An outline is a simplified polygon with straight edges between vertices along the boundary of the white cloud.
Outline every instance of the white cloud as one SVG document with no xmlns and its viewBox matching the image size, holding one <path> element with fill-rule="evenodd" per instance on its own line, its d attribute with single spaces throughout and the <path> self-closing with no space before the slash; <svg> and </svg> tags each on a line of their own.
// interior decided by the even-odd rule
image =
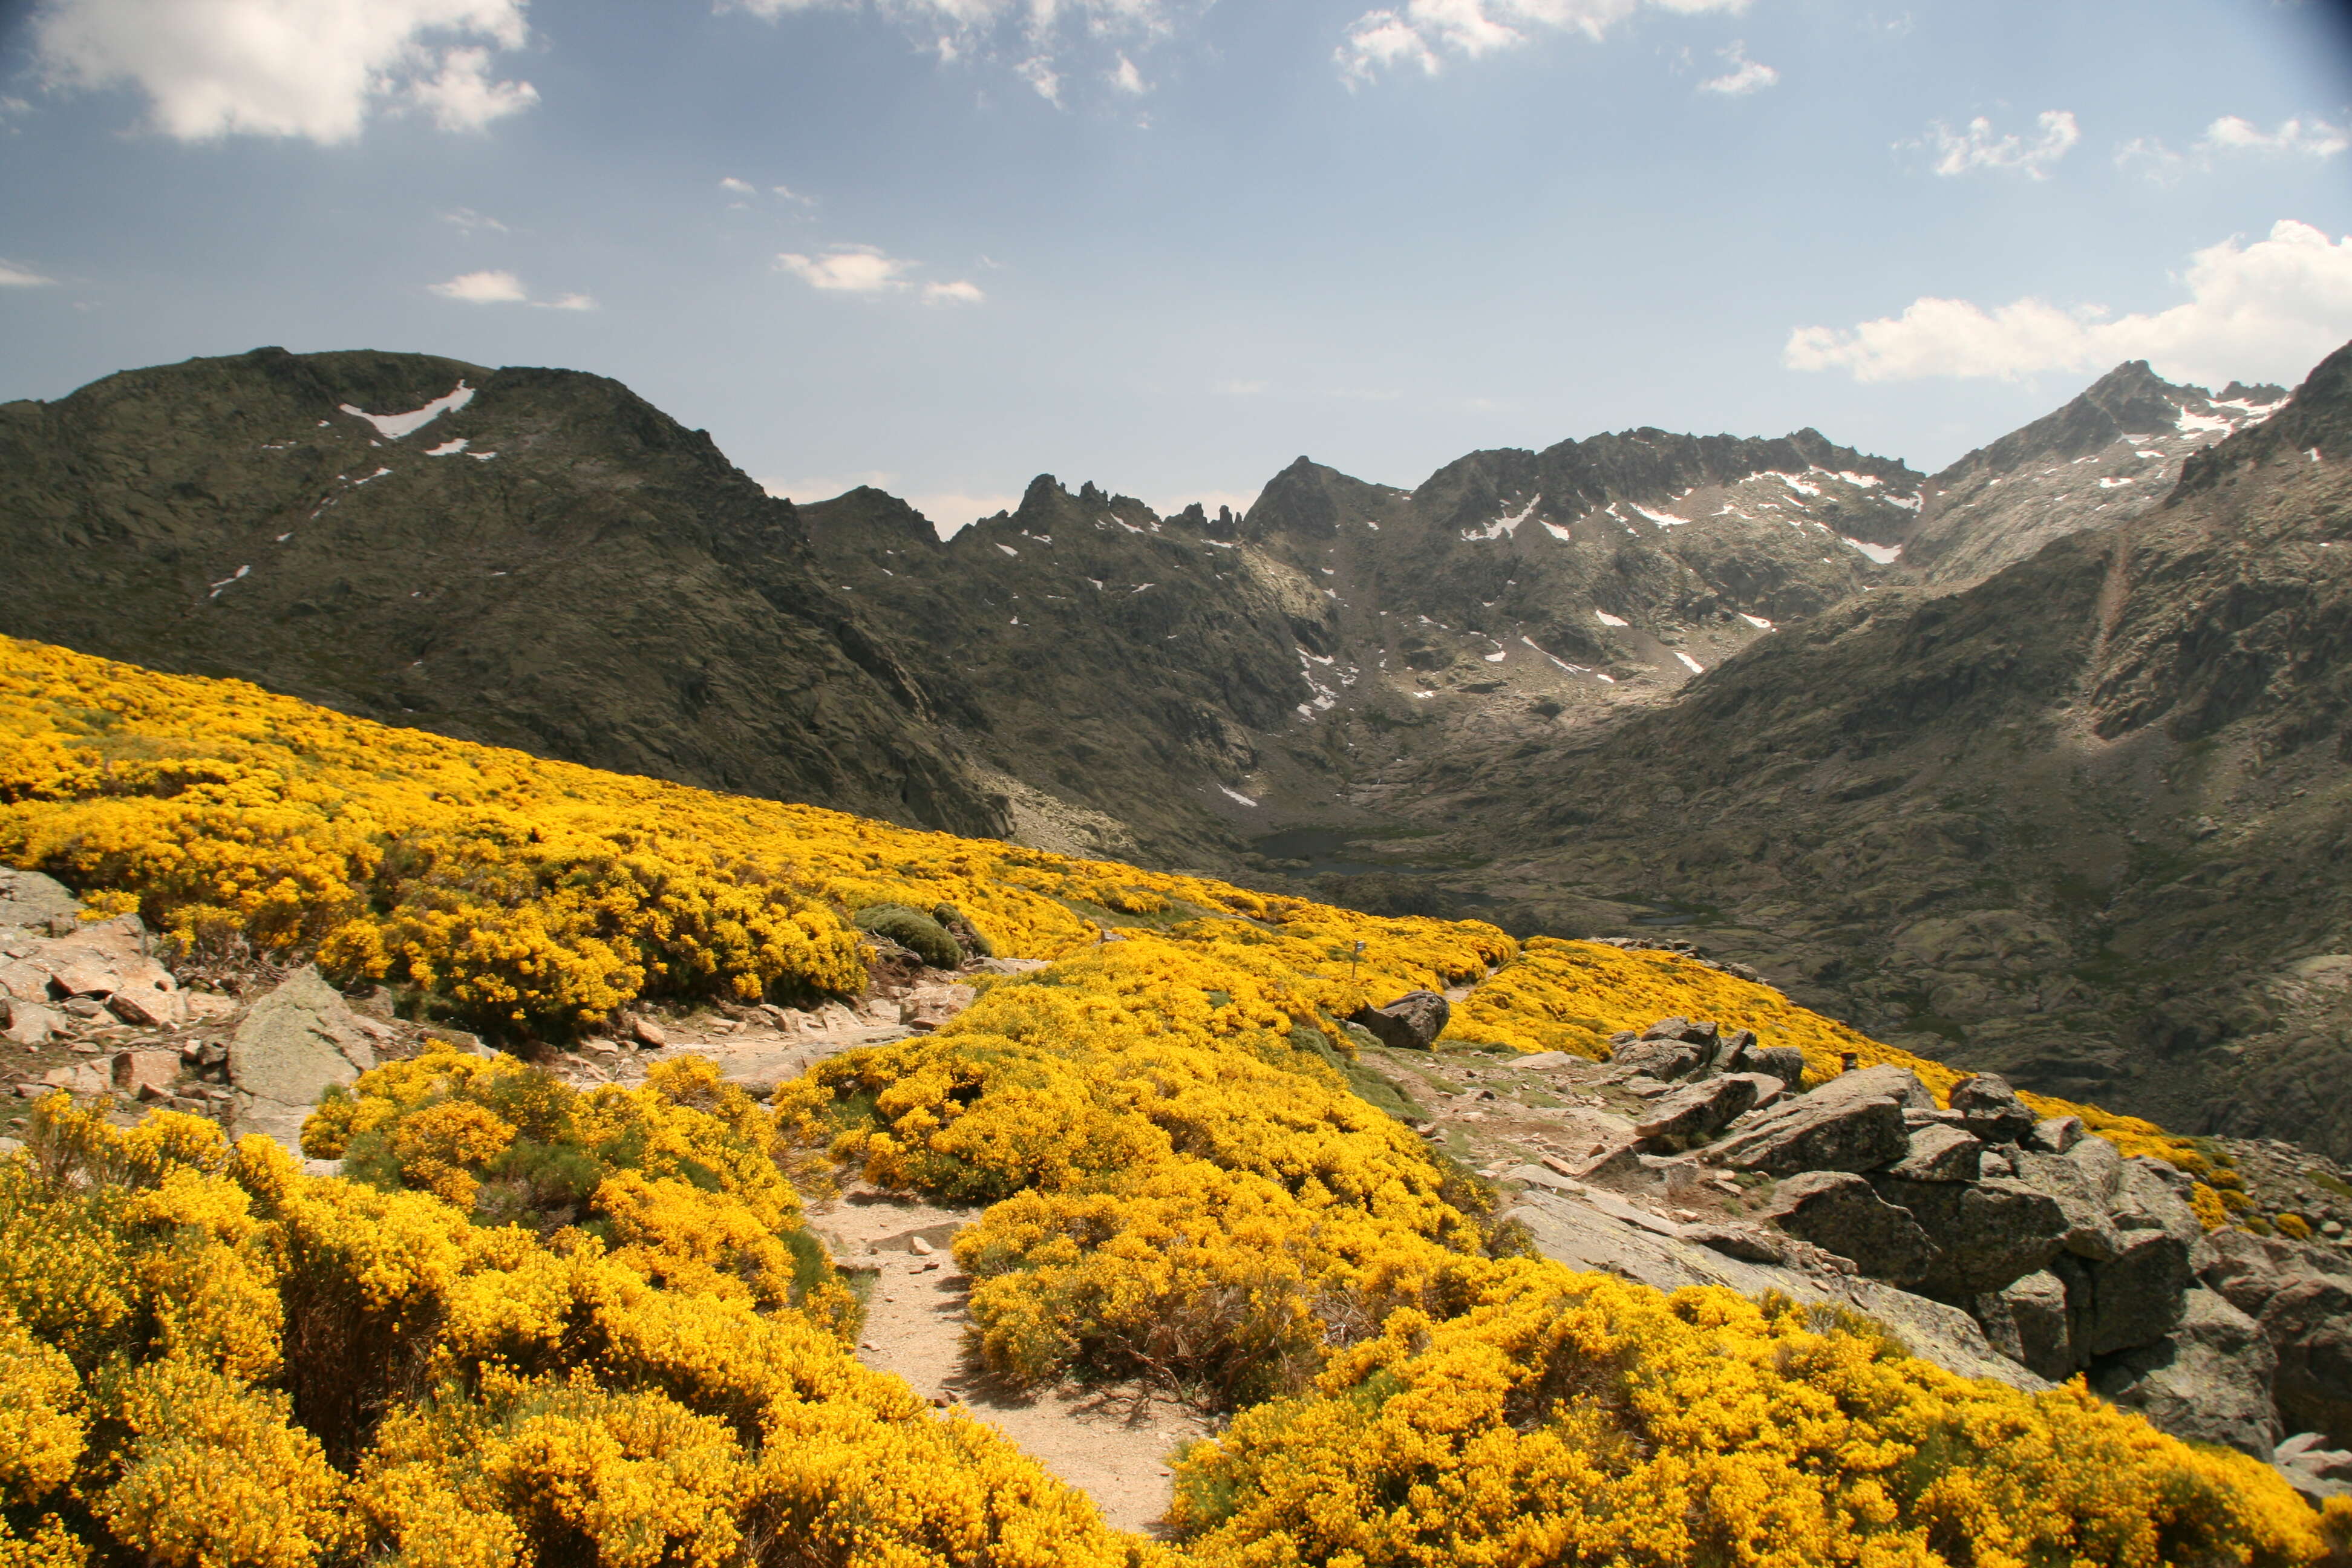
<svg viewBox="0 0 2352 1568">
<path fill-rule="evenodd" d="M 1009 68 L 1048 101 L 1062 107 L 1068 82 L 1099 78 L 1114 91 L 1136 95 L 1149 87 L 1126 50 L 1164 41 L 1213 0 L 717 0 L 718 10 L 741 12 L 771 21 L 810 11 L 857 11 L 874 14 L 897 26 L 947 65 L 971 57 Z"/>
<path fill-rule="evenodd" d="M 2142 357 L 2164 376 L 2211 384 L 2232 379 L 2295 382 L 2319 359 L 2352 337 L 2352 237 L 2336 241 L 2310 225 L 2283 219 L 2262 239 L 2243 245 L 2236 237 L 2195 253 L 2180 279 L 2190 298 L 2167 310 L 2114 318 L 2098 304 L 2065 309 L 2032 297 L 1988 310 L 1969 301 L 1922 297 L 1895 317 L 1866 321 L 1845 332 L 1820 326 L 1796 329 L 1784 347 L 1783 363 L 1793 370 L 1846 370 L 1861 382 L 1878 382 L 1933 376 L 2015 378 L 2044 372 L 2084 372 Z"/>
<path fill-rule="evenodd" d="M 438 127 L 450 131 L 478 130 L 497 119 L 538 103 L 539 94 L 530 82 L 489 80 L 489 51 L 483 47 L 450 48 L 442 56 L 438 71 L 430 78 L 420 78 L 411 84 L 410 97 L 428 110 Z"/>
<path fill-rule="evenodd" d="M 583 293 L 568 293 L 548 300 L 534 300 L 514 272 L 504 270 L 481 270 L 460 275 L 446 281 L 428 286 L 431 291 L 446 299 L 474 304 L 522 303 L 541 308 L 577 311 L 596 310 L 596 300 Z"/>
<path fill-rule="evenodd" d="M 1435 75 L 1445 55 L 1470 60 L 1528 44 L 1540 31 L 1574 31 L 1596 40 L 1644 6 L 1681 14 L 1743 12 L 1748 0 L 1409 0 L 1405 5 L 1368 10 L 1351 25 L 1333 57 L 1343 79 L 1351 84 L 1372 81 L 1384 73 L 1409 67 Z"/>
<path fill-rule="evenodd" d="M 820 290 L 873 294 L 909 287 L 901 276 L 916 264 L 888 256 L 875 247 L 860 245 L 838 245 L 818 257 L 785 252 L 777 257 L 777 265 Z"/>
<path fill-rule="evenodd" d="M 772 193 L 786 201 L 803 207 L 814 207 L 816 204 L 814 198 L 799 194 L 783 184 L 777 184 L 771 187 Z"/>
<path fill-rule="evenodd" d="M 495 218 L 478 213 L 469 208 L 460 207 L 441 215 L 442 220 L 467 233 L 479 229 L 502 234 L 511 232 L 507 226 Z"/>
<path fill-rule="evenodd" d="M 1697 90 L 1729 96 L 1743 96 L 1776 86 L 1780 76 L 1774 68 L 1746 58 L 1743 40 L 1736 40 L 1729 47 L 1718 52 L 1731 68 L 1724 74 L 1701 82 Z"/>
<path fill-rule="evenodd" d="M 777 255 L 777 269 L 791 273 L 818 290 L 877 296 L 919 289 L 908 274 L 919 268 L 920 263 L 890 256 L 873 245 L 835 245 L 819 256 L 788 252 Z M 936 305 L 977 304 L 986 300 L 983 290 L 967 279 L 920 283 L 919 297 L 924 303 Z"/>
<path fill-rule="evenodd" d="M 482 270 L 461 275 L 447 281 L 431 285 L 432 291 L 446 298 L 471 303 L 496 303 L 526 302 L 529 295 L 514 273 L 502 270 Z"/>
<path fill-rule="evenodd" d="M 1995 136 L 1990 121 L 1983 117 L 1975 118 L 1958 133 L 1941 121 L 1934 123 L 1923 143 L 1936 152 L 1935 174 L 1953 178 L 1979 169 L 2016 171 L 2033 180 L 2046 179 L 2050 169 L 2079 142 L 2081 132 L 2072 111 L 2048 110 L 2038 116 L 2039 136 L 2030 142 L 2018 135 Z"/>
<path fill-rule="evenodd" d="M 2322 161 L 2343 153 L 2352 142 L 2345 129 L 2320 119 L 2290 118 L 2268 133 L 2239 116 L 2217 117 L 2186 154 L 2172 152 L 2159 137 L 2136 138 L 2118 146 L 2115 161 L 2119 168 L 2138 168 L 2151 182 L 2170 185 L 2189 172 L 2210 172 L 2223 156 L 2252 153 L 2280 157 L 2302 156 Z"/>
<path fill-rule="evenodd" d="M 386 107 L 419 107 L 446 129 L 473 130 L 538 101 L 529 82 L 490 79 L 490 50 L 520 48 L 527 40 L 526 0 L 47 0 L 33 19 L 33 37 L 39 64 L 51 84 L 89 89 L 130 84 L 146 94 L 154 128 L 180 140 L 204 140 L 238 133 L 301 137 L 329 144 L 352 140 L 372 113 Z"/>
<path fill-rule="evenodd" d="M 1013 68 L 1041 97 L 1059 106 L 1060 102 L 1060 78 L 1049 58 L 1040 55 L 1023 61 Z"/>
<path fill-rule="evenodd" d="M 35 288 L 53 285 L 56 280 L 28 268 L 0 258 L 0 288 Z"/>
<path fill-rule="evenodd" d="M 723 177 L 719 183 L 721 189 L 732 194 L 747 196 L 756 195 L 755 187 L 748 182 L 730 175 Z"/>
<path fill-rule="evenodd" d="M 2287 119 L 2273 132 L 2266 133 L 2252 123 L 2237 116 L 2224 116 L 2212 121 L 2196 149 L 2208 153 L 2242 152 L 2304 155 L 2323 159 L 2341 154 L 2352 144 L 2343 129 L 2315 118 L 2307 126 L 2301 119 Z"/>
</svg>

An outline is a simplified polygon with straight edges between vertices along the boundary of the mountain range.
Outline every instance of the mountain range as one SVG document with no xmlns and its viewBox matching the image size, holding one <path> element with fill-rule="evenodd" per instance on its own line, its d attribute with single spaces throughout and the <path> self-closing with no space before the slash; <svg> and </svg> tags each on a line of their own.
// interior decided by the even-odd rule
<svg viewBox="0 0 2352 1568">
<path fill-rule="evenodd" d="M 2352 1059 L 2343 858 L 2350 848 L 2343 463 L 2352 452 L 2352 360 L 2332 357 L 2301 388 L 2176 386 L 2133 362 L 2053 413 L 1929 476 L 1805 430 L 1765 440 L 1639 429 L 1456 458 L 1408 490 L 1298 460 L 1270 479 L 1247 512 L 1156 511 L 1135 499 L 1039 475 L 1017 506 L 940 539 L 931 519 L 873 489 L 802 504 L 767 495 L 709 442 L 604 377 L 369 352 L 299 355 L 268 350 L 113 375 L 56 402 L 0 405 L 0 631 L 180 672 L 234 676 L 351 712 L 628 772 L 1297 889 L 1388 912 L 1477 914 L 1514 930 L 1689 940 L 1887 1040 L 2188 1129 L 2287 1136 L 2352 1153 L 2334 1095 Z"/>
</svg>

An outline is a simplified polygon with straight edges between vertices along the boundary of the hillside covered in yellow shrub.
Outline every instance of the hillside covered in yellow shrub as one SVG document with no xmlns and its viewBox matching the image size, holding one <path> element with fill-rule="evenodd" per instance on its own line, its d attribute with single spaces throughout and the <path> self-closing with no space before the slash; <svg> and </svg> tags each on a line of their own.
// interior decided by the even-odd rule
<svg viewBox="0 0 2352 1568">
<path fill-rule="evenodd" d="M 1601 1051 L 1610 1032 L 1672 1013 L 1713 1015 L 1831 1067 L 1838 1051 L 1917 1064 L 1748 983 L 1671 956 L 1507 935 L 1479 923 L 1379 919 L 1241 889 L 613 775 L 366 723 L 231 683 L 169 678 L 30 644 L 0 642 L 0 859 L 41 869 L 197 947 L 242 942 L 353 980 L 394 979 L 496 1034 L 562 1037 L 636 1001 L 819 995 L 862 983 L 851 914 L 877 903 L 953 904 L 1001 952 L 1055 962 L 993 983 L 937 1034 L 832 1058 L 759 1106 L 689 1061 L 636 1088 L 573 1091 L 518 1063 L 440 1053 L 378 1068 L 312 1117 L 304 1143 L 346 1173 L 306 1178 L 271 1144 L 160 1112 L 131 1131 L 47 1100 L 26 1152 L 0 1160 L 0 1566 L 108 1560 L 193 1568 L 329 1564 L 1167 1564 L 2311 1563 L 2326 1559 L 2352 1515 L 2315 1513 L 2263 1465 L 2176 1442 L 2072 1389 L 2034 1396 L 1922 1364 L 1873 1328 L 1709 1289 L 1662 1294 L 1524 1256 L 1479 1184 L 1348 1089 L 1339 1017 L 1408 988 L 1481 981 L 1449 1033 L 1465 1045 Z M 992 1206 L 957 1238 L 980 1356 L 1008 1382 L 1133 1378 L 1232 1415 L 1232 1427 L 1181 1462 L 1171 1542 L 1124 1536 L 997 1436 L 856 1363 L 855 1297 L 800 1223 L 800 1194 L 845 1168 L 896 1189 Z"/>
</svg>

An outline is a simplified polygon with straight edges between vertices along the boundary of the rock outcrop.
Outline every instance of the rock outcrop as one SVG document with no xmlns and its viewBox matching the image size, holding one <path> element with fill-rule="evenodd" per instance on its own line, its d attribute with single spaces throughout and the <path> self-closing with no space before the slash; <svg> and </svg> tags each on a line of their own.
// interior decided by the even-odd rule
<svg viewBox="0 0 2352 1568">
<path fill-rule="evenodd" d="M 305 966 L 253 1004 L 228 1047 L 226 1066 L 236 1094 L 233 1132 L 258 1132 L 276 1139 L 299 1154 L 300 1125 L 329 1088 L 347 1086 L 376 1064 L 376 1043 L 392 1036 L 387 1026 L 353 1011 L 342 996 L 312 969 Z"/>
</svg>

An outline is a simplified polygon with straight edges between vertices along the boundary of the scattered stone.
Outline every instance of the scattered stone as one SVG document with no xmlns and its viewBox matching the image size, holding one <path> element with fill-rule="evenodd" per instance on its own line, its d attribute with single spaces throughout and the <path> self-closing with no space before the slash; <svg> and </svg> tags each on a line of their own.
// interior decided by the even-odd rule
<svg viewBox="0 0 2352 1568">
<path fill-rule="evenodd" d="M 147 1099 L 167 1098 L 178 1078 L 182 1065 L 177 1050 L 124 1050 L 115 1055 L 110 1066 L 112 1088 L 118 1092 Z"/>
<path fill-rule="evenodd" d="M 2031 1149 L 2054 1154 L 2067 1154 L 2086 1134 L 2086 1129 L 2080 1118 L 2072 1115 L 2042 1120 L 2037 1123 L 2026 1141 L 2026 1146 Z"/>
<path fill-rule="evenodd" d="M 17 1000 L 11 1004 L 9 1021 L 5 1031 L 5 1038 L 9 1043 L 29 1047 L 36 1047 L 47 1042 L 63 1025 L 62 1016 L 47 1007 L 26 1000 Z"/>
<path fill-rule="evenodd" d="M 1543 1051 L 1522 1056 L 1510 1065 L 1528 1069 L 1550 1069 L 1582 1063 L 1586 1058 L 1561 1051 Z"/>
<path fill-rule="evenodd" d="M 1677 1016 L 1658 1020 L 1637 1036 L 1641 1040 L 1673 1040 L 1710 1047 L 1717 1043 L 1720 1026 L 1712 1021 L 1694 1021 Z"/>
<path fill-rule="evenodd" d="M 1977 1180 L 1982 1143 L 1977 1137 L 1949 1126 L 1931 1122 L 1910 1130 L 1906 1156 L 1887 1172 L 1894 1177 L 1922 1182 L 1966 1182 Z"/>
<path fill-rule="evenodd" d="M 1635 1124 L 1634 1132 L 1654 1149 L 1684 1150 L 1704 1142 L 1758 1102 L 1756 1079 L 1747 1074 L 1708 1079 L 1669 1094 L 1650 1107 L 1648 1116 Z"/>
<path fill-rule="evenodd" d="M 1450 1019 L 1450 1005 L 1442 994 L 1425 990 L 1412 992 L 1383 1006 L 1361 1008 L 1349 1019 L 1370 1031 L 1384 1044 L 1397 1049 L 1430 1050 Z"/>
<path fill-rule="evenodd" d="M 117 1017 L 132 1026 L 146 1027 L 167 1027 L 176 1026 L 184 1016 L 178 994 L 150 989 L 121 989 L 107 998 L 106 1008 Z"/>
<path fill-rule="evenodd" d="M 2015 1143 L 2032 1133 L 2039 1120 L 2003 1078 L 1984 1072 L 1961 1081 L 1949 1095 L 1950 1109 L 1962 1114 L 1966 1129 L 1989 1143 Z"/>
<path fill-rule="evenodd" d="M 669 1042 L 667 1033 L 663 1027 L 649 1018 L 640 1015 L 633 1017 L 630 1026 L 630 1037 L 640 1046 L 651 1049 L 666 1048 Z"/>
<path fill-rule="evenodd" d="M 955 984 L 937 986 L 918 986 L 901 1003 L 898 1021 L 919 1033 L 927 1033 L 951 1020 L 971 1005 L 977 996 L 976 989 L 967 984 Z"/>
<path fill-rule="evenodd" d="M 935 1253 L 936 1249 L 932 1243 L 918 1234 L 909 1239 L 909 1250 L 918 1257 L 930 1257 Z"/>
<path fill-rule="evenodd" d="M 1675 1039 L 1636 1040 L 1617 1047 L 1612 1052 L 1611 1062 L 1624 1074 L 1647 1076 L 1663 1082 L 1678 1079 L 1700 1068 L 1705 1058 L 1698 1046 Z"/>
<path fill-rule="evenodd" d="M 1780 1183 L 1764 1215 L 1788 1233 L 1853 1261 L 1863 1273 L 1897 1284 L 1906 1284 L 1923 1276 L 1935 1263 L 1941 1252 L 1907 1210 L 1884 1201 L 1865 1178 L 1856 1173 L 1822 1170 L 1796 1175 Z"/>
</svg>

